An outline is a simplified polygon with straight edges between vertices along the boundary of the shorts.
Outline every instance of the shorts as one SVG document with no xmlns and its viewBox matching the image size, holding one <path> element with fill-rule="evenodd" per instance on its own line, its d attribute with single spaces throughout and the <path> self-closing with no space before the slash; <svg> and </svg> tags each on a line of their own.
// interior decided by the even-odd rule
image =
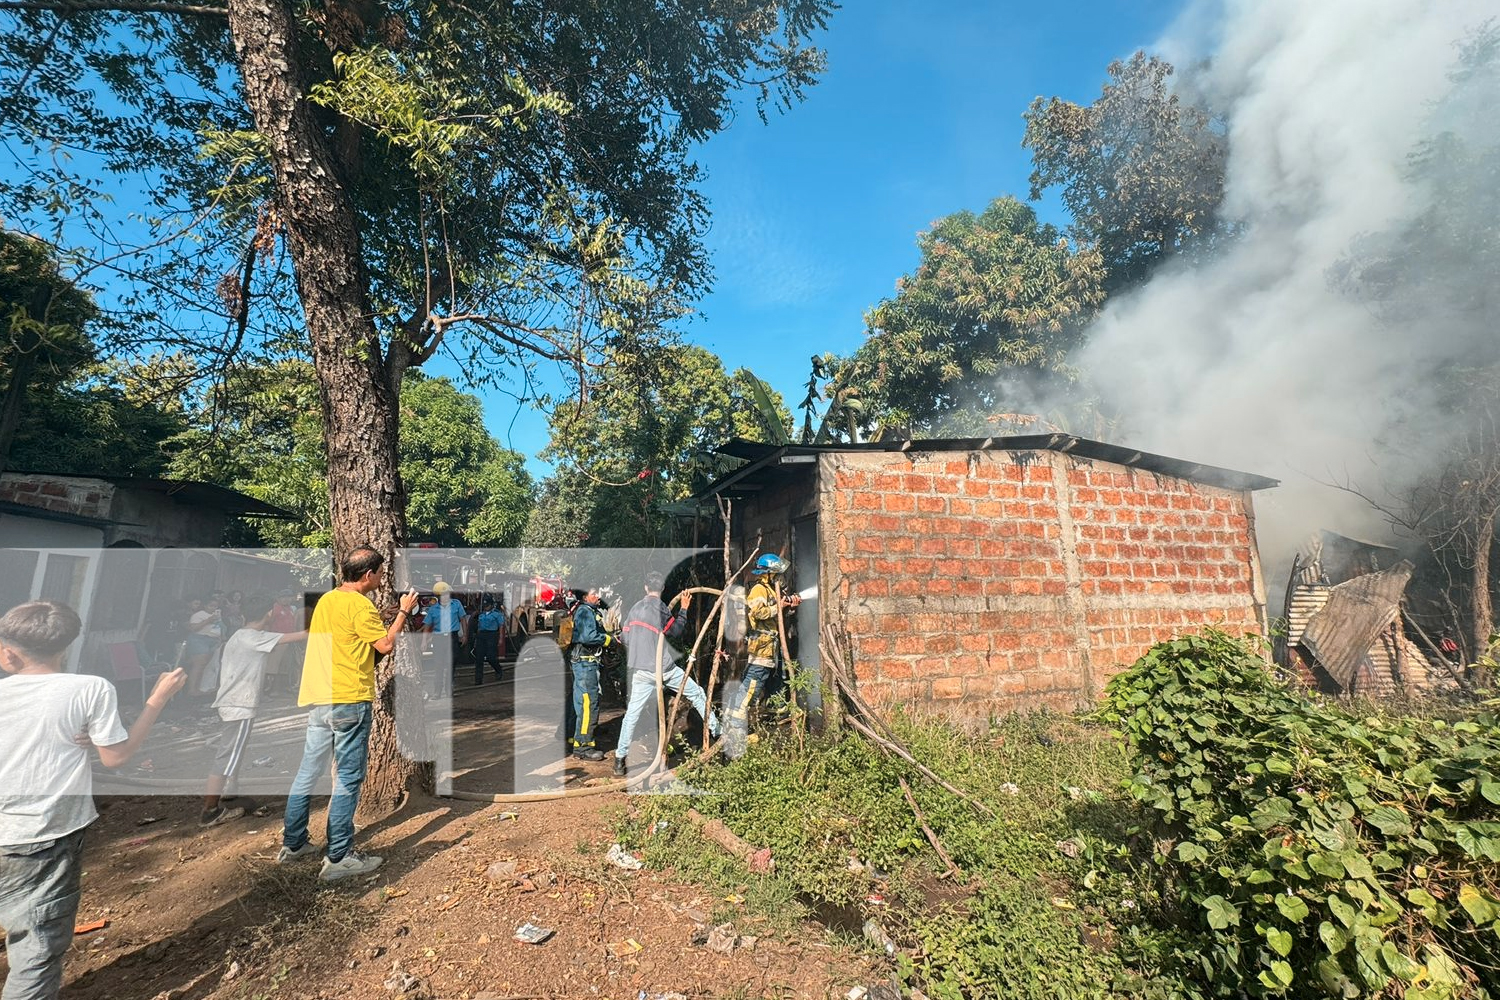
<svg viewBox="0 0 1500 1000">
<path fill-rule="evenodd" d="M 243 757 L 254 725 L 254 718 L 223 722 L 222 735 L 216 752 L 213 773 L 227 778 L 235 776 Z"/>
</svg>

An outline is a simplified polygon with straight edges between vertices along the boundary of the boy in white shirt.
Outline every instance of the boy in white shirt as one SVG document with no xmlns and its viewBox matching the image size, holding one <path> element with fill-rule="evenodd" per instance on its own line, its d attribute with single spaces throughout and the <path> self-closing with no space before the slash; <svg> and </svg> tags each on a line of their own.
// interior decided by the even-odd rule
<svg viewBox="0 0 1500 1000">
<path fill-rule="evenodd" d="M 278 646 L 303 641 L 309 636 L 306 630 L 284 633 L 271 629 L 275 599 L 270 594 L 253 594 L 240 605 L 247 624 L 234 632 L 222 651 L 218 694 L 213 704 L 225 725 L 212 773 L 208 779 L 200 821 L 202 827 L 215 826 L 243 816 L 244 806 L 225 806 L 221 800 L 226 786 L 234 780 L 252 731 L 261 693 L 263 678 L 271 654 Z"/>
<path fill-rule="evenodd" d="M 80 896 L 80 860 L 85 829 L 97 818 L 92 796 L 91 745 L 107 768 L 121 767 L 137 752 L 166 703 L 186 684 L 181 668 L 162 675 L 128 733 L 118 717 L 116 689 L 102 677 L 63 672 L 65 652 L 82 629 L 78 614 L 64 603 L 37 601 L 17 606 L 0 617 L 0 765 L 0 926 L 5 927 L 9 972 L 1 997 L 5 1000 L 53 1000 L 61 988 L 64 956 L 71 942 Z"/>
</svg>

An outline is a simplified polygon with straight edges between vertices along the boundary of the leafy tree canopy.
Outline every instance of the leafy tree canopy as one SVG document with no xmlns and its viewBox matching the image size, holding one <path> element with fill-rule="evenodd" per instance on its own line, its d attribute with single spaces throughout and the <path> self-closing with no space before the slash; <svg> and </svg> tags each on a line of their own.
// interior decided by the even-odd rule
<svg viewBox="0 0 1500 1000">
<path fill-rule="evenodd" d="M 0 229 L 0 320 L 5 334 L 0 340 L 0 386 L 5 394 L 0 419 L 0 466 L 27 471 L 153 477 L 161 474 L 170 457 L 169 440 L 184 429 L 181 415 L 130 393 L 125 381 L 133 375 L 130 366 L 100 364 L 92 331 L 101 318 L 91 296 L 66 277 L 54 248 L 43 240 Z"/>
<path fill-rule="evenodd" d="M 296 513 L 292 522 L 256 521 L 261 542 L 274 546 L 317 547 L 330 544 L 328 475 L 311 366 L 301 361 L 259 369 L 237 369 L 222 391 L 203 400 L 194 429 L 182 438 L 183 452 L 172 465 L 173 475 L 219 482 Z M 532 505 L 532 482 L 520 454 L 501 447 L 483 427 L 481 402 L 444 379 L 408 374 L 401 397 L 403 428 L 399 447 L 408 521 L 413 538 L 449 546 L 506 546 L 518 543 Z"/>
<path fill-rule="evenodd" d="M 870 337 L 850 360 L 822 364 L 833 373 L 836 408 L 843 407 L 853 430 L 876 434 L 889 429 L 943 433 L 976 433 L 998 409 L 1007 405 L 1007 381 L 1063 382 L 1073 377 L 1067 359 L 1082 326 L 1102 300 L 1103 263 L 1096 250 L 1073 250 L 1053 226 L 1040 224 L 1033 209 L 1008 196 L 994 201 L 980 214 L 964 211 L 941 218 L 917 239 L 922 259 L 916 271 L 899 282 L 897 295 L 878 304 L 866 317 Z"/>
<path fill-rule="evenodd" d="M 356 282 L 366 281 L 390 379 L 431 357 L 454 325 L 473 335 L 447 344 L 477 380 L 550 359 L 581 377 L 590 369 L 578 363 L 647 336 L 711 277 L 700 239 L 708 221 L 691 147 L 730 123 L 735 92 L 748 86 L 763 107 L 795 101 L 823 68 L 822 52 L 806 43 L 833 9 L 828 0 L 751 4 L 722 0 L 669 8 L 647 1 L 533 0 L 476 8 L 447 0 L 297 4 L 300 70 L 358 222 L 361 260 L 345 262 Z M 278 252 L 278 236 L 296 241 L 302 225 L 279 195 L 274 152 L 248 112 L 246 79 L 219 2 L 91 5 L 0 2 L 0 17 L 11 20 L 0 43 L 0 130 L 22 162 L 0 182 L 0 216 L 85 233 L 77 268 L 94 280 L 126 280 L 131 288 L 117 303 L 137 321 L 126 335 L 186 350 L 208 368 L 253 347 L 295 346 L 303 339 L 288 255 Z M 111 175 L 137 178 L 151 204 L 138 239 L 119 238 Z M 75 151 L 76 160 L 51 155 L 58 146 Z"/>
<path fill-rule="evenodd" d="M 539 545 L 546 518 L 559 522 L 545 531 L 563 545 L 576 545 L 580 536 L 592 546 L 652 545 L 665 522 L 656 505 L 688 497 L 725 468 L 711 450 L 735 437 L 759 441 L 785 441 L 789 436 L 791 417 L 781 398 L 745 368 L 728 374 L 716 354 L 696 345 L 677 345 L 620 365 L 621 376 L 602 386 L 581 406 L 560 408 L 552 419 L 550 444 L 543 455 L 564 467 L 554 488 L 548 490 L 549 511 L 536 528 Z M 584 519 L 572 529 L 562 527 L 567 518 Z"/>
<path fill-rule="evenodd" d="M 1023 145 L 1032 151 L 1031 199 L 1039 199 L 1049 188 L 1060 187 L 1062 200 L 1074 219 L 1072 234 L 1080 244 L 1098 247 L 1108 270 L 1109 290 L 1141 283 L 1161 261 L 1225 230 L 1218 211 L 1222 200 L 1228 141 L 1223 123 L 1205 108 L 1187 102 L 1168 85 L 1175 68 L 1164 60 L 1138 51 L 1128 61 L 1111 63 L 1101 96 L 1088 106 L 1056 98 L 1034 100 L 1027 112 Z"/>
</svg>

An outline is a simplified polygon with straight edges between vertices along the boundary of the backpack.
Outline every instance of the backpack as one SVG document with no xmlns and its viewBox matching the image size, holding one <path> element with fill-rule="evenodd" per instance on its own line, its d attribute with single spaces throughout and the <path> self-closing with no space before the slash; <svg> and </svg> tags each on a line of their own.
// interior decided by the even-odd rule
<svg viewBox="0 0 1500 1000">
<path fill-rule="evenodd" d="M 620 602 L 618 601 L 609 608 L 603 618 L 603 628 L 609 635 L 619 635 L 623 624 L 623 615 Z"/>
<path fill-rule="evenodd" d="M 558 619 L 556 627 L 556 641 L 560 647 L 566 648 L 572 646 L 574 623 L 571 614 Z"/>
</svg>

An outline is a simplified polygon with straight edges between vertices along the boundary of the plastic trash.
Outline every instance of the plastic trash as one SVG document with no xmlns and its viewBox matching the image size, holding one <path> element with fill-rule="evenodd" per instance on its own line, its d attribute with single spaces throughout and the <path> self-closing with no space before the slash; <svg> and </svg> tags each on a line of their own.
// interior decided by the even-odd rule
<svg viewBox="0 0 1500 1000">
<path fill-rule="evenodd" d="M 634 871 L 642 868 L 642 862 L 623 848 L 622 844 L 614 843 L 604 857 L 617 868 Z"/>
<path fill-rule="evenodd" d="M 538 945 L 549 939 L 556 932 L 552 929 L 543 927 L 533 922 L 528 921 L 517 928 L 514 934 L 514 938 L 517 942 Z"/>
</svg>

